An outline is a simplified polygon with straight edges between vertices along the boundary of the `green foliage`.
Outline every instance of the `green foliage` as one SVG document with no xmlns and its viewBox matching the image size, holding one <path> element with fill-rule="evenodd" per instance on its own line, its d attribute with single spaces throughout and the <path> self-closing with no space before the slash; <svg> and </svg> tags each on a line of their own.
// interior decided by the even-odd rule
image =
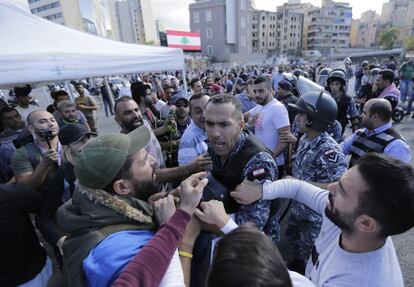
<svg viewBox="0 0 414 287">
<path fill-rule="evenodd" d="M 405 51 L 414 51 L 414 36 L 409 36 L 405 39 L 404 43 L 404 47 Z"/>
<path fill-rule="evenodd" d="M 394 27 L 387 27 L 381 34 L 379 40 L 380 45 L 385 49 L 389 50 L 393 48 L 396 41 L 398 37 L 399 32 L 398 28 Z"/>
</svg>

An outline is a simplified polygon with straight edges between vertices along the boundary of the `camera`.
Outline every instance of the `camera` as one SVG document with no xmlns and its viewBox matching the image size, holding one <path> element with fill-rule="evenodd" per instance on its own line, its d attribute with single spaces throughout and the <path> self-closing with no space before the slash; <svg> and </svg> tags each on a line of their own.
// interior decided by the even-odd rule
<svg viewBox="0 0 414 287">
<path fill-rule="evenodd" d="M 39 131 L 39 135 L 40 137 L 48 142 L 53 138 L 53 134 L 52 130 L 48 129 L 43 129 Z"/>
</svg>

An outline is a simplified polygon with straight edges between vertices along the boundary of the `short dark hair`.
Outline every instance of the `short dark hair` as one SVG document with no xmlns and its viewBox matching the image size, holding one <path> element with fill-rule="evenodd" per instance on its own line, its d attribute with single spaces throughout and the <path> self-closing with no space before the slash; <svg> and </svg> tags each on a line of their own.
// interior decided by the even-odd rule
<svg viewBox="0 0 414 287">
<path fill-rule="evenodd" d="M 243 116 L 242 109 L 242 105 L 240 101 L 232 95 L 230 94 L 218 94 L 220 95 L 215 95 L 210 98 L 206 106 L 211 103 L 214 104 L 224 104 L 228 103 L 232 104 L 235 108 L 235 112 L 234 113 L 235 117 L 239 120 L 241 120 Z"/>
<path fill-rule="evenodd" d="M 358 170 L 369 189 L 360 194 L 357 210 L 357 214 L 366 214 L 378 221 L 381 226 L 379 237 L 384 238 L 388 236 L 399 234 L 409 230 L 414 224 L 414 170 L 412 166 L 408 164 L 383 154 L 373 153 L 368 153 L 359 159 L 357 166 Z"/>
<path fill-rule="evenodd" d="M 58 90 L 60 91 L 55 91 L 53 95 L 54 95 L 55 99 L 56 99 L 61 96 L 69 96 L 69 94 L 64 90 Z"/>
<path fill-rule="evenodd" d="M 246 81 L 246 85 L 253 85 L 255 80 L 256 79 L 251 78 Z"/>
<path fill-rule="evenodd" d="M 217 243 L 216 254 L 208 274 L 207 287 L 220 286 L 224 287 L 231 286 L 248 286 L 265 287 L 269 286 L 276 287 L 291 287 L 292 283 L 286 266 L 275 244 L 251 223 L 242 225 L 225 236 Z"/>
<path fill-rule="evenodd" d="M 196 77 L 197 78 L 193 78 L 190 82 L 190 87 L 193 88 L 194 84 L 199 81 L 200 81 L 200 79 Z"/>
<path fill-rule="evenodd" d="M 202 92 L 198 92 L 200 93 L 196 93 L 191 96 L 189 102 L 190 110 L 191 108 L 191 104 L 193 100 L 197 100 L 203 97 L 204 96 L 208 96 L 208 95 Z"/>
<path fill-rule="evenodd" d="M 392 111 L 392 107 L 390 110 L 390 106 L 386 100 L 375 100 L 377 101 L 373 102 L 369 110 L 370 115 L 377 114 L 380 118 L 381 120 L 385 122 L 389 122 L 391 119 Z"/>
<path fill-rule="evenodd" d="M 126 96 L 119 98 L 115 101 L 114 106 L 115 115 L 117 113 L 118 105 L 121 103 L 129 101 L 134 101 L 134 99 L 130 97 Z"/>
<path fill-rule="evenodd" d="M 255 79 L 253 84 L 258 85 L 256 84 L 266 83 L 269 88 L 270 86 L 270 82 L 267 78 L 263 76 L 260 76 Z"/>
<path fill-rule="evenodd" d="M 4 119 L 4 114 L 7 113 L 14 111 L 18 114 L 20 115 L 18 111 L 15 108 L 11 107 L 5 107 L 1 109 L 0 112 L 0 119 Z"/>
<path fill-rule="evenodd" d="M 151 89 L 151 86 L 142 82 L 134 82 L 136 83 L 132 83 L 130 88 L 131 90 L 132 98 L 139 104 L 141 103 L 141 99 L 146 96 L 146 91 L 147 89 Z"/>
<path fill-rule="evenodd" d="M 385 80 L 389 81 L 390 84 L 393 83 L 394 79 L 394 72 L 390 69 L 384 69 L 380 71 L 379 70 L 378 74 L 381 75 L 383 80 Z"/>
</svg>

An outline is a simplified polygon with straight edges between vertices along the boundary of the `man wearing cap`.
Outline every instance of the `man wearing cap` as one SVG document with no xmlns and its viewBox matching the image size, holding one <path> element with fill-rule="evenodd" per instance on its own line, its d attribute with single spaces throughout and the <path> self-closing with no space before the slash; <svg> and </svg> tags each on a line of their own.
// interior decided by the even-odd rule
<svg viewBox="0 0 414 287">
<path fill-rule="evenodd" d="M 175 107 L 175 111 L 170 114 L 168 121 L 171 121 L 167 126 L 167 132 L 164 134 L 158 137 L 160 140 L 160 144 L 163 149 L 167 154 L 166 166 L 171 167 L 178 166 L 178 148 L 180 140 L 185 131 L 190 124 L 191 120 L 189 114 L 189 105 L 188 96 L 184 93 L 179 93 L 172 97 L 172 103 Z"/>
<path fill-rule="evenodd" d="M 150 195 L 158 192 L 158 187 L 154 180 L 154 160 L 145 149 L 150 140 L 150 132 L 145 126 L 141 126 L 128 134 L 107 134 L 99 136 L 87 144 L 77 155 L 75 166 L 75 175 L 78 179 L 72 199 L 59 208 L 57 215 L 58 224 L 68 236 L 63 246 L 63 254 L 64 268 L 63 273 L 66 286 L 109 286 L 118 276 L 124 267 L 135 255 L 145 245 L 150 241 L 154 234 L 155 223 L 153 206 L 147 202 Z M 178 261 L 178 256 L 174 256 L 165 277 L 164 287 L 172 283 L 183 284 L 183 277 L 181 267 Z M 192 180 L 195 184 L 180 186 L 198 193 L 200 179 L 193 177 Z"/>
<path fill-rule="evenodd" d="M 58 227 L 54 217 L 56 209 L 71 198 L 74 191 L 76 178 L 74 172 L 75 158 L 82 148 L 91 138 L 96 136 L 96 133 L 91 133 L 84 124 L 74 124 L 66 125 L 60 129 L 58 137 L 62 147 L 65 160 L 64 159 L 56 172 L 44 186 L 42 186 L 41 191 L 47 198 L 44 203 L 41 212 L 36 215 L 36 225 L 47 242 L 56 248 L 59 253 L 55 253 L 61 261 L 62 245 L 67 235 Z"/>
<path fill-rule="evenodd" d="M 291 122 L 292 124 L 297 113 L 297 111 L 293 108 L 288 105 L 289 104 L 294 104 L 297 102 L 298 98 L 292 94 L 292 85 L 289 81 L 285 80 L 282 80 L 278 82 L 277 99 L 278 100 L 282 103 L 284 104 L 288 111 L 290 124 Z"/>
<path fill-rule="evenodd" d="M 27 116 L 32 112 L 36 110 L 39 110 L 40 108 L 39 106 L 33 105 L 30 103 L 31 99 L 30 98 L 30 93 L 32 89 L 30 85 L 27 85 L 23 87 L 15 87 L 14 89 L 14 93 L 16 97 L 17 104 L 16 109 L 19 113 L 21 116 L 24 122 L 27 122 Z"/>
<path fill-rule="evenodd" d="M 243 114 L 247 112 L 253 108 L 257 105 L 255 101 L 254 100 L 254 93 L 250 94 L 248 92 L 248 88 L 252 89 L 253 81 L 255 80 L 251 79 L 249 80 L 245 83 L 242 79 L 238 79 L 236 83 L 236 95 L 235 97 L 241 102 L 242 106 L 242 110 Z"/>
</svg>

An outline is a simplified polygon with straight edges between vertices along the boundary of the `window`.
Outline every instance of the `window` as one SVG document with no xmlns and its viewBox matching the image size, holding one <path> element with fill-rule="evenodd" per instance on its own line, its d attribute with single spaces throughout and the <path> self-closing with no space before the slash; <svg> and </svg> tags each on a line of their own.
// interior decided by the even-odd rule
<svg viewBox="0 0 414 287">
<path fill-rule="evenodd" d="M 213 46 L 212 45 L 208 45 L 207 48 L 207 54 L 211 56 L 212 54 L 213 56 Z"/>
<path fill-rule="evenodd" d="M 241 28 L 246 28 L 246 18 L 245 17 L 241 17 Z"/>
<path fill-rule="evenodd" d="M 61 13 L 56 13 L 58 14 L 54 14 L 44 17 L 42 17 L 48 20 L 52 20 L 60 18 L 63 18 L 63 14 Z"/>
<path fill-rule="evenodd" d="M 211 10 L 206 10 L 205 13 L 205 21 L 208 22 L 212 21 L 212 15 Z"/>
<path fill-rule="evenodd" d="M 246 7 L 245 2 L 245 0 L 241 0 L 241 5 L 240 3 L 241 7 L 241 10 L 245 10 L 246 9 L 245 5 Z"/>
<path fill-rule="evenodd" d="M 246 37 L 245 36 L 241 36 L 241 47 L 246 47 Z"/>
<path fill-rule="evenodd" d="M 52 3 L 38 7 L 38 8 L 31 9 L 31 12 L 34 13 L 40 12 L 55 8 L 60 7 L 60 2 L 54 2 Z"/>
<path fill-rule="evenodd" d="M 207 28 L 206 31 L 206 38 L 209 39 L 213 39 L 213 32 L 212 28 Z"/>
<path fill-rule="evenodd" d="M 199 23 L 200 21 L 200 13 L 198 12 L 193 12 L 193 19 L 194 23 Z"/>
</svg>

